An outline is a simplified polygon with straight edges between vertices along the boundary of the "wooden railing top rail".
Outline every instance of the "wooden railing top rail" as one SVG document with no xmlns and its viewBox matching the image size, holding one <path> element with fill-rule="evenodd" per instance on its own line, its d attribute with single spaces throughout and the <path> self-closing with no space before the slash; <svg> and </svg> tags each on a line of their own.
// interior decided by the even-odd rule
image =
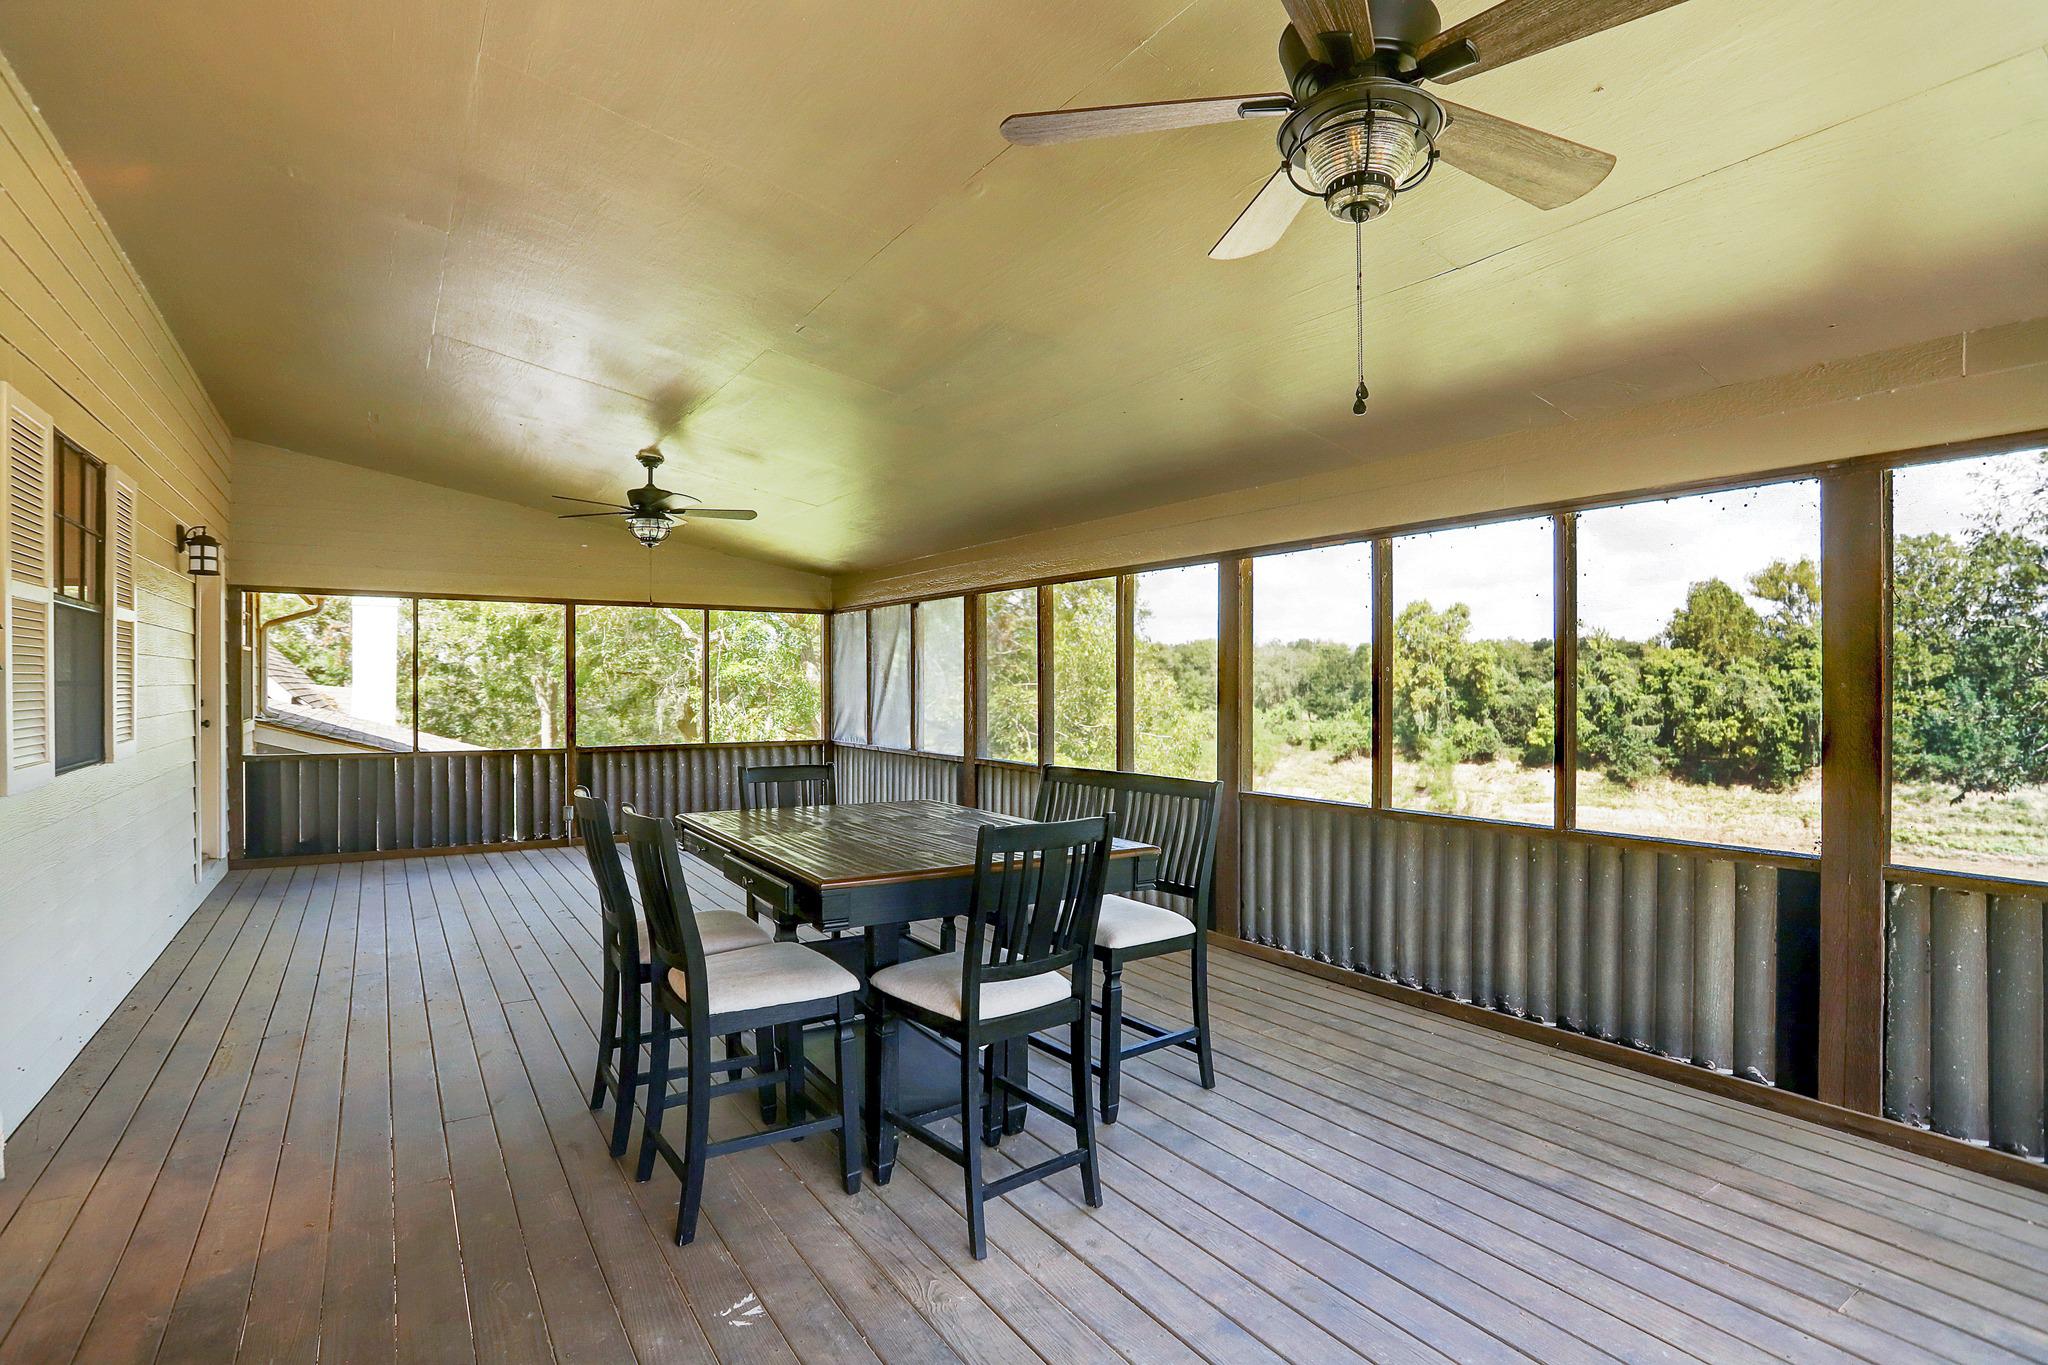
<svg viewBox="0 0 2048 1365">
<path fill-rule="evenodd" d="M 1981 873 L 1942 870 L 1903 864 L 1892 864 L 1883 869 L 1886 881 L 1981 893 L 1991 895 L 2021 897 L 2048 900 L 2048 880 L 2032 880 Z"/>
<path fill-rule="evenodd" d="M 1663 839 L 1640 835 L 1581 829 L 1560 829 L 1555 826 L 1448 813 L 1392 808 L 1374 808 L 1365 803 L 1246 790 L 1239 793 L 1240 800 L 1281 805 L 1316 808 L 1409 821 L 1438 824 L 1456 824 L 1503 833 L 1566 839 L 1592 844 L 1725 859 L 1784 869 L 1812 871 L 1819 867 L 1819 855 L 1698 841 Z"/>
<path fill-rule="evenodd" d="M 563 746 L 528 748 L 376 751 L 323 753 L 243 754 L 240 761 L 245 764 L 338 760 L 348 761 L 429 758 L 454 758 L 514 755 L 557 756 L 568 752 Z"/>
</svg>

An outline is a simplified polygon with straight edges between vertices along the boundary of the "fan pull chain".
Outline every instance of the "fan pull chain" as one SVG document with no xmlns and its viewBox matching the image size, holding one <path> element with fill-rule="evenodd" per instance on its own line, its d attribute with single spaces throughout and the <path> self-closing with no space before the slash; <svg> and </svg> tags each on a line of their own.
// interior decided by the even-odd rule
<svg viewBox="0 0 2048 1365">
<path fill-rule="evenodd" d="M 1365 337 L 1362 250 L 1362 219 L 1354 218 L 1354 250 L 1357 384 L 1352 412 L 1357 416 L 1366 413 L 1369 394 L 1365 381 Z"/>
</svg>

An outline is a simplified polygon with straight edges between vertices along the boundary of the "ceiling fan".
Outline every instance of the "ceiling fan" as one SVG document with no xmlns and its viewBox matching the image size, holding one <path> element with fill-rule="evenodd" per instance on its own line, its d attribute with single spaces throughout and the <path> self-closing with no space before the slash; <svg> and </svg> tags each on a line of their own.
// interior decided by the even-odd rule
<svg viewBox="0 0 2048 1365">
<path fill-rule="evenodd" d="M 1002 120 L 1001 135 L 1016 145 L 1040 145 L 1263 118 L 1280 119 L 1277 144 L 1281 164 L 1210 250 L 1213 259 L 1240 259 L 1276 245 L 1308 198 L 1319 198 L 1332 216 L 1352 224 L 1359 286 L 1359 382 L 1353 412 L 1364 412 L 1362 224 L 1388 212 L 1397 196 L 1422 184 L 1439 159 L 1540 209 L 1560 208 L 1596 188 L 1616 163 L 1610 154 L 1441 99 L 1422 86 L 1455 82 L 1673 6 L 1682 0 L 1506 0 L 1446 30 L 1432 0 L 1282 0 L 1290 21 L 1278 41 L 1287 92 L 1021 113 Z"/>
<path fill-rule="evenodd" d="M 647 471 L 647 483 L 627 491 L 625 505 L 608 504 L 585 498 L 555 495 L 556 499 L 605 507 L 606 511 L 562 514 L 560 519 L 623 516 L 634 537 L 650 549 L 660 544 L 674 528 L 691 517 L 743 521 L 754 520 L 758 514 L 755 510 L 680 506 L 681 502 L 696 503 L 695 497 L 659 488 L 654 482 L 654 472 L 665 460 L 658 448 L 650 446 L 638 452 L 636 457 Z"/>
</svg>

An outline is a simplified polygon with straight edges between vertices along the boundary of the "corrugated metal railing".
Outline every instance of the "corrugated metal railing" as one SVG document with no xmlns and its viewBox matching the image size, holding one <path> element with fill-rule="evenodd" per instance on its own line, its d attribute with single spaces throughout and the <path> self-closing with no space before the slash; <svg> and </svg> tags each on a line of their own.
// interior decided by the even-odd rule
<svg viewBox="0 0 2048 1365">
<path fill-rule="evenodd" d="M 2044 1086 L 2044 1066 L 2048 1066 L 2048 1018 L 2044 1018 L 2044 985 L 2048 985 L 2048 935 L 2044 935 L 2043 897 L 2037 892 L 1927 874 L 1895 875 L 1888 885 L 1885 1110 L 1887 1117 L 2031 1158 L 2048 1155 L 2048 1086 Z"/>
<path fill-rule="evenodd" d="M 565 752 L 555 751 L 476 751 L 403 754 L 250 756 L 243 759 L 243 853 L 252 859 L 509 843 L 567 837 L 564 809 L 569 793 Z"/>
<path fill-rule="evenodd" d="M 1787 984 L 1780 956 L 1780 896 L 1808 891 L 1814 874 L 1792 858 L 1757 859 L 1691 846 L 1593 839 L 1545 830 L 1247 794 L 1241 800 L 1241 927 L 1244 937 L 1403 984 L 1772 1084 L 1785 1084 L 1785 1038 L 1779 1015 Z"/>
<path fill-rule="evenodd" d="M 957 759 L 893 750 L 834 744 L 832 750 L 838 801 L 845 803 L 916 800 L 958 801 L 959 797 L 961 761 Z"/>
<path fill-rule="evenodd" d="M 821 742 L 746 745 L 610 747 L 578 750 L 578 779 L 616 812 L 620 804 L 629 804 L 642 814 L 664 817 L 694 811 L 737 808 L 740 804 L 739 773 L 747 766 L 823 762 L 826 748 Z"/>
<path fill-rule="evenodd" d="M 983 759 L 977 766 L 977 804 L 984 809 L 1024 818 L 1033 817 L 1041 776 L 1037 766 Z"/>
</svg>

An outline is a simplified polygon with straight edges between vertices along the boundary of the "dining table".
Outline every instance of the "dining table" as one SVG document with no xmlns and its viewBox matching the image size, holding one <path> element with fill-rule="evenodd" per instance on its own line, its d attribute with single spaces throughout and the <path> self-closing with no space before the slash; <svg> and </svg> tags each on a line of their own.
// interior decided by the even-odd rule
<svg viewBox="0 0 2048 1365">
<path fill-rule="evenodd" d="M 813 942 L 809 945 L 837 956 L 860 976 L 864 993 L 874 973 L 926 947 L 912 943 L 911 926 L 970 913 L 979 829 L 985 826 L 1025 823 L 1017 817 L 935 799 L 696 812 L 676 817 L 682 847 L 715 868 L 773 915 L 779 938 L 794 939 L 802 924 L 831 935 L 859 934 Z M 898 1089 L 907 1110 L 935 1109 L 958 1096 L 958 1064 L 937 1040 L 904 1030 Z M 1114 838 L 1105 873 L 1105 891 L 1119 894 L 1148 889 L 1156 875 L 1160 850 L 1143 842 Z M 868 1152 L 880 1152 L 880 1056 L 863 1042 Z M 1029 1050 L 1021 1041 L 1010 1048 L 1004 1065 L 1020 1085 L 1026 1080 Z M 1004 1131 L 1021 1132 L 1026 1106 L 1013 1097 L 1005 1103 Z M 812 1074 L 831 1079 L 829 1047 L 812 1056 Z M 877 1166 L 878 1180 L 890 1173 Z"/>
</svg>

